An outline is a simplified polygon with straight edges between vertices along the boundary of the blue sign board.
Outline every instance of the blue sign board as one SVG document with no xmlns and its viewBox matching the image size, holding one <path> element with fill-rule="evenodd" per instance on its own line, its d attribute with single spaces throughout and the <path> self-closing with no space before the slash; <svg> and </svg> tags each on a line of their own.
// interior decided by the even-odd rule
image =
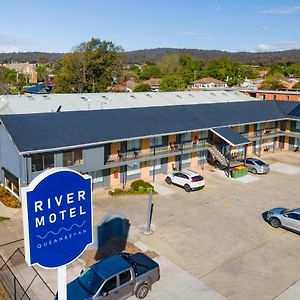
<svg viewBox="0 0 300 300">
<path fill-rule="evenodd" d="M 92 209 L 92 182 L 91 177 L 66 168 L 53 168 L 41 174 L 34 179 L 28 187 L 22 189 L 22 198 L 25 248 L 25 257 L 28 264 L 31 265 L 37 264 L 46 268 L 56 268 L 67 264 L 71 262 L 81 255 L 88 245 L 92 243 L 93 236 Z"/>
</svg>

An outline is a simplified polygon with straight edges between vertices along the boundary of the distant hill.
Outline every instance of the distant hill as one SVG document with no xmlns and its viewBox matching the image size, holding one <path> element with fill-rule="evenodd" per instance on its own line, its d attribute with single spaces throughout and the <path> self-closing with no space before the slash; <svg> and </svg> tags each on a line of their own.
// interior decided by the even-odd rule
<svg viewBox="0 0 300 300">
<path fill-rule="evenodd" d="M 267 65 L 272 65 L 281 62 L 283 63 L 290 62 L 300 63 L 300 50 L 291 50 L 271 52 L 258 52 L 254 53 L 250 52 L 231 52 L 216 50 L 209 50 L 170 48 L 157 48 L 153 49 L 149 49 L 132 51 L 125 52 L 127 55 L 128 63 L 131 64 L 135 63 L 140 64 L 147 62 L 155 62 L 161 59 L 163 55 L 167 53 L 182 54 L 189 54 L 194 58 L 206 60 L 214 58 L 220 58 L 227 57 L 235 61 L 239 61 L 242 63 L 256 65 L 260 64 Z M 42 56 L 47 56 L 50 61 L 58 61 L 63 55 L 63 53 L 32 52 L 31 52 L 16 52 L 12 53 L 0 53 L 0 63 L 22 62 L 37 63 Z"/>
<path fill-rule="evenodd" d="M 32 63 L 36 63 L 38 62 L 40 57 L 42 57 L 47 56 L 49 61 L 56 61 L 60 59 L 62 57 L 63 53 L 57 53 L 37 52 L 14 52 L 12 53 L 0 53 L 0 63 L 14 63 L 12 62 L 21 63 L 25 63 L 27 62 Z"/>
<path fill-rule="evenodd" d="M 131 51 L 127 51 L 128 62 L 131 64 L 135 63 L 140 64 L 146 62 L 153 62 L 157 61 L 162 58 L 163 55 L 167 53 L 180 54 L 190 54 L 194 58 L 206 60 L 216 58 L 220 58 L 227 57 L 235 61 L 239 61 L 242 63 L 247 64 L 258 65 L 256 64 L 272 65 L 281 62 L 283 63 L 290 62 L 300 63 L 300 50 L 291 50 L 271 52 L 258 52 L 254 53 L 248 52 L 229 52 L 217 50 L 206 50 L 192 49 L 164 48 L 156 48 L 154 49 L 150 49 Z"/>
</svg>

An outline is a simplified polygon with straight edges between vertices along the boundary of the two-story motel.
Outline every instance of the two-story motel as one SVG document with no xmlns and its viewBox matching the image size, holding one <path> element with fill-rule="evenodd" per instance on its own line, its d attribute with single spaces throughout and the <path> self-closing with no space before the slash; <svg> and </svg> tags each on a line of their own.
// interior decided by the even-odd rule
<svg viewBox="0 0 300 300">
<path fill-rule="evenodd" d="M 288 151 L 296 151 L 300 146 L 300 105 L 296 102 L 246 100 L 248 101 L 238 101 L 213 103 L 139 107 L 44 113 L 2 115 L 0 129 L 0 179 L 3 185 L 18 196 L 20 187 L 28 185 L 34 177 L 47 168 L 56 167 L 69 167 L 92 176 L 94 186 L 124 186 L 127 181 L 139 178 L 146 178 L 178 169 L 199 166 L 204 167 L 207 162 L 214 159 L 223 160 L 229 165 L 232 158 L 243 158 L 247 155 L 259 155 L 263 151 L 273 151 L 277 149 Z"/>
</svg>

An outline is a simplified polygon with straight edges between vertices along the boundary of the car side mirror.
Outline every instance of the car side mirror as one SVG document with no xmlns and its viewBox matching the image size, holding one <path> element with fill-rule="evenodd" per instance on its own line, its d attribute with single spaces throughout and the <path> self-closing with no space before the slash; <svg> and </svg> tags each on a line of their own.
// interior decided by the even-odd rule
<svg viewBox="0 0 300 300">
<path fill-rule="evenodd" d="M 288 218 L 288 215 L 284 214 L 282 215 L 287 218 Z"/>
</svg>

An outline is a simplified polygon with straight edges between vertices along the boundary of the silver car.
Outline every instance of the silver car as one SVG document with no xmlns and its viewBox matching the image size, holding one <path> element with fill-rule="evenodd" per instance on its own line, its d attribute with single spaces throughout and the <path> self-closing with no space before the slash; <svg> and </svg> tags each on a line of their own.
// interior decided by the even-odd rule
<svg viewBox="0 0 300 300">
<path fill-rule="evenodd" d="M 291 210 L 284 208 L 275 208 L 270 210 L 269 210 L 267 214 L 267 220 L 271 226 L 275 228 L 282 227 L 296 231 L 300 234 L 300 208 L 295 209 Z"/>
<path fill-rule="evenodd" d="M 247 158 L 245 164 L 245 165 L 248 169 L 248 170 L 254 174 L 267 174 L 270 170 L 270 166 L 261 160 L 254 158 Z"/>
</svg>

